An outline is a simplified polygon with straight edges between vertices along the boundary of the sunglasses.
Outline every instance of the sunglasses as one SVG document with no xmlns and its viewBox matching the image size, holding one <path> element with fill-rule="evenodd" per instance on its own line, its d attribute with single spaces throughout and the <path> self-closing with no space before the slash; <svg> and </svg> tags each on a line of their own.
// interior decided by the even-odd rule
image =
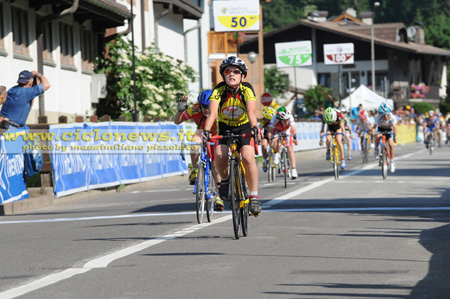
<svg viewBox="0 0 450 299">
<path fill-rule="evenodd" d="M 205 105 L 201 104 L 201 107 L 205 109 L 209 109 L 209 105 Z"/>
<path fill-rule="evenodd" d="M 242 74 L 242 71 L 238 69 L 232 70 L 226 69 L 224 72 L 225 75 L 229 75 L 231 73 L 238 75 Z"/>
</svg>

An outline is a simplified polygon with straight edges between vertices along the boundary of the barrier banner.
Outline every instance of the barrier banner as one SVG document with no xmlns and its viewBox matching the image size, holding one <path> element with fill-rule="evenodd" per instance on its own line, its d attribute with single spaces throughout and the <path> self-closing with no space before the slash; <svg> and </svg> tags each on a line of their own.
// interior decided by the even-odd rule
<svg viewBox="0 0 450 299">
<path fill-rule="evenodd" d="M 187 164 L 182 159 L 180 152 L 182 141 L 187 136 L 191 136 L 192 132 L 186 132 L 183 126 L 170 123 L 144 123 L 107 122 L 101 123 L 51 125 L 49 129 L 49 144 L 54 183 L 54 191 L 57 197 L 92 189 L 139 182 L 159 178 L 182 174 L 187 171 Z"/>
<path fill-rule="evenodd" d="M 23 151 L 25 144 L 23 138 L 5 141 L 5 136 L 0 136 L 0 204 L 2 204 L 24 199 L 29 197 L 26 187 L 26 183 L 23 175 L 24 169 L 24 158 Z M 28 127 L 8 130 L 8 137 L 11 136 L 20 137 L 28 133 Z"/>
</svg>

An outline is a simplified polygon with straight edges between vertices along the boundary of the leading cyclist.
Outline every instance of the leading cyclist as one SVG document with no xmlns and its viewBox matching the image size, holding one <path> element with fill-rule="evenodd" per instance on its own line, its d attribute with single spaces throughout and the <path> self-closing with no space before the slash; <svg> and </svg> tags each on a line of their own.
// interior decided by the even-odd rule
<svg viewBox="0 0 450 299">
<path fill-rule="evenodd" d="M 270 122 L 269 127 L 270 133 L 274 135 L 278 135 L 282 133 L 289 135 L 286 139 L 286 146 L 288 150 L 288 154 L 292 169 L 291 170 L 291 179 L 297 179 L 298 175 L 296 168 L 296 162 L 293 144 L 298 145 L 298 142 L 296 134 L 295 121 L 291 113 L 283 105 L 277 109 L 276 114 L 272 118 Z M 278 164 L 280 160 L 280 154 L 281 148 L 279 140 L 279 137 L 275 137 L 272 141 L 271 145 L 274 150 L 275 154 L 274 159 L 274 164 Z"/>
<path fill-rule="evenodd" d="M 260 139 L 260 131 L 257 126 L 256 109 L 256 97 L 252 85 L 243 81 L 247 74 L 248 68 L 243 60 L 235 56 L 231 56 L 222 61 L 219 71 L 224 81 L 218 84 L 214 89 L 210 99 L 210 114 L 207 119 L 205 125 L 204 138 L 209 141 L 210 135 L 210 131 L 217 116 L 219 123 L 219 134 L 224 134 L 227 130 L 235 134 L 251 134 L 255 137 L 256 141 Z M 261 211 L 261 204 L 258 197 L 258 172 L 255 159 L 254 138 L 241 138 L 239 146 L 250 192 L 250 211 L 252 215 L 257 216 Z M 226 140 L 221 140 L 219 144 L 216 148 L 216 166 L 222 179 L 219 189 L 219 194 L 222 200 L 227 200 L 229 188 L 228 167 L 228 150 Z"/>
<path fill-rule="evenodd" d="M 330 147 L 332 138 L 331 133 L 342 133 L 340 134 L 336 134 L 336 139 L 339 148 L 341 160 L 341 168 L 344 169 L 346 168 L 346 164 L 344 154 L 344 149 L 342 139 L 343 134 L 345 134 L 345 128 L 344 124 L 345 122 L 341 113 L 337 112 L 334 108 L 329 107 L 324 111 L 324 115 L 323 119 L 320 134 L 320 145 L 324 144 L 323 143 L 323 139 L 322 135 L 323 135 L 325 129 L 325 125 L 327 125 L 326 148 L 327 146 L 326 160 L 330 160 Z"/>
<path fill-rule="evenodd" d="M 378 154 L 378 148 L 380 141 L 383 132 L 388 132 L 392 131 L 394 134 L 387 135 L 386 138 L 388 142 L 390 150 L 390 155 L 391 161 L 389 165 L 390 170 L 392 173 L 395 172 L 396 166 L 394 159 L 395 153 L 394 143 L 396 143 L 396 139 L 397 129 L 396 125 L 397 121 L 392 113 L 390 107 L 384 102 L 379 105 L 379 114 L 377 117 L 375 122 L 377 127 L 375 141 L 375 149 Z"/>
</svg>

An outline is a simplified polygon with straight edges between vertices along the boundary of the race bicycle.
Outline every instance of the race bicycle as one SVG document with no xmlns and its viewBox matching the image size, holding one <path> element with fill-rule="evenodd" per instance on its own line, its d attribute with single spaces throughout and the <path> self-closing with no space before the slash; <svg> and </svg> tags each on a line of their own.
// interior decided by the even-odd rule
<svg viewBox="0 0 450 299">
<path fill-rule="evenodd" d="M 428 141 L 428 147 L 430 155 L 432 155 L 432 154 L 434 150 L 435 144 L 434 131 L 432 130 L 430 130 L 430 135 Z"/>
<path fill-rule="evenodd" d="M 389 146 L 386 141 L 386 136 L 389 136 L 394 132 L 390 131 L 387 131 L 379 133 L 382 134 L 380 146 L 381 146 L 381 150 L 379 160 L 379 166 L 381 166 L 383 179 L 387 179 L 387 174 L 391 161 L 391 156 L 389 148 Z"/>
<path fill-rule="evenodd" d="M 214 213 L 214 200 L 217 194 L 215 182 L 215 178 L 214 173 L 212 169 L 212 162 L 210 157 L 207 153 L 207 148 L 206 144 L 202 142 L 201 150 L 199 155 L 197 164 L 198 166 L 198 171 L 197 178 L 195 184 L 194 190 L 194 194 L 196 194 L 196 210 L 197 220 L 200 225 L 203 221 L 205 210 L 208 222 L 212 221 Z"/>
<path fill-rule="evenodd" d="M 327 135 L 331 135 L 332 137 L 332 141 L 330 145 L 330 161 L 331 161 L 334 173 L 335 180 L 339 180 L 339 167 L 341 163 L 341 156 L 338 144 L 336 139 L 336 135 L 340 134 L 341 135 L 345 135 L 342 133 L 336 133 L 334 132 L 330 134 L 325 134 L 320 137 L 322 137 Z"/>
<path fill-rule="evenodd" d="M 229 187 L 228 198 L 232 212 L 233 228 L 236 239 L 240 239 L 240 231 L 244 237 L 248 235 L 249 198 L 249 190 L 246 182 L 245 171 L 239 152 L 237 148 L 239 138 L 253 138 L 251 134 L 234 134 L 228 131 L 226 131 L 224 135 L 219 135 L 213 136 L 207 145 L 208 149 L 208 155 L 215 161 L 214 149 L 211 149 L 211 142 L 217 141 L 223 139 L 227 140 L 229 171 Z M 256 156 L 258 153 L 258 149 L 256 141 L 254 145 Z"/>
<path fill-rule="evenodd" d="M 280 152 L 280 160 L 279 165 L 280 171 L 283 176 L 284 180 L 284 187 L 287 188 L 287 181 L 288 177 L 291 178 L 291 166 L 288 154 L 288 150 L 286 145 L 286 141 L 290 135 L 289 135 L 285 133 L 280 133 L 282 134 L 278 134 L 274 135 L 272 139 L 277 137 L 281 147 Z"/>
</svg>

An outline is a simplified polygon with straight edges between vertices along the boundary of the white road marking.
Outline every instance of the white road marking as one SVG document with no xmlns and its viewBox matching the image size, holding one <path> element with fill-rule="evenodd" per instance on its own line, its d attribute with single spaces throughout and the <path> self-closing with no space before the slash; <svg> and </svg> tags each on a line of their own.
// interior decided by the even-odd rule
<svg viewBox="0 0 450 299">
<path fill-rule="evenodd" d="M 34 291 L 72 277 L 79 274 L 83 274 L 93 269 L 106 268 L 109 264 L 117 259 L 125 257 L 148 248 L 166 241 L 181 237 L 214 224 L 223 222 L 231 219 L 231 215 L 227 215 L 227 216 L 219 218 L 209 223 L 205 223 L 194 225 L 173 233 L 154 239 L 142 242 L 117 251 L 94 259 L 88 262 L 81 268 L 70 268 L 60 272 L 52 274 L 24 285 L 10 289 L 0 293 L 0 298 L 6 299 L 19 297 Z"/>
</svg>

